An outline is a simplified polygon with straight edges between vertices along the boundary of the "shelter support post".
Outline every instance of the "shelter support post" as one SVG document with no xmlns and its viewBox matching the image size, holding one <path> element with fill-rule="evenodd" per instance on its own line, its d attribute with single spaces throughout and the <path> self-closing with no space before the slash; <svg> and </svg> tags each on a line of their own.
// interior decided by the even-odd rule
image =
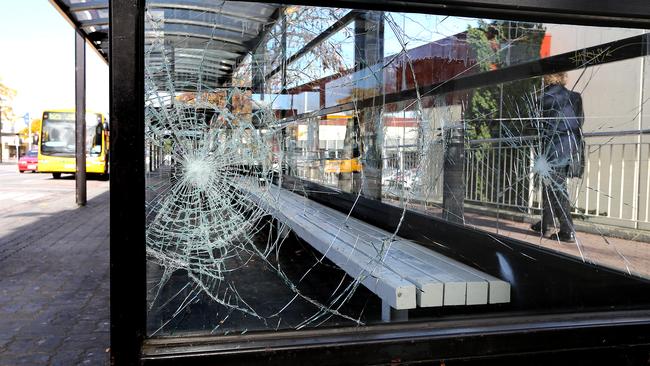
<svg viewBox="0 0 650 366">
<path fill-rule="evenodd" d="M 109 74 L 111 131 L 110 176 L 110 198 L 110 271 L 111 365 L 141 365 L 142 343 L 146 334 L 147 296 L 145 218 L 145 171 L 144 54 L 144 31 L 145 13 L 144 0 L 112 0 L 110 4 L 110 61 Z"/>
<path fill-rule="evenodd" d="M 86 68 L 85 45 L 85 39 L 78 30 L 75 34 L 75 145 L 76 167 L 75 182 L 76 180 L 76 203 L 80 206 L 85 206 L 87 201 L 86 182 L 86 83 L 85 72 Z"/>
</svg>

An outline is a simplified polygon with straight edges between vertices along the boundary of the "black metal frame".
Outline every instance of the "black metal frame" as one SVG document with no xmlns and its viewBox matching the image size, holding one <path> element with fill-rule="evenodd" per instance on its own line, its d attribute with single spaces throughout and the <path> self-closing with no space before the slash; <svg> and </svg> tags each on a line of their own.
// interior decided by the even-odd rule
<svg viewBox="0 0 650 366">
<path fill-rule="evenodd" d="M 141 346 L 145 337 L 146 319 L 146 290 L 145 203 L 144 124 L 144 0 L 113 0 L 110 4 L 110 63 L 109 74 L 111 131 L 110 174 L 110 263 L 111 299 L 110 303 L 111 323 L 111 360 L 114 365 L 139 365 Z"/>
<path fill-rule="evenodd" d="M 421 85 L 415 88 L 383 94 L 382 103 L 389 104 L 436 96 L 447 93 L 500 84 L 549 74 L 605 64 L 643 56 L 648 54 L 650 45 L 650 33 L 618 40 L 567 52 L 553 56 L 521 63 L 486 72 L 463 76 L 429 85 Z M 377 97 L 372 96 L 365 99 L 331 106 L 314 111 L 292 116 L 281 120 L 284 124 L 295 121 L 335 113 L 371 107 L 376 103 Z M 584 62 L 578 57 L 582 54 L 598 54 L 603 52 L 603 56 L 588 62 Z M 602 50 L 612 50 L 606 52 Z"/>
<path fill-rule="evenodd" d="M 262 335 L 153 339 L 144 348 L 143 365 L 175 365 L 179 363 L 197 365 L 288 365 L 348 365 L 429 363 L 452 365 L 456 363 L 484 365 L 495 361 L 499 365 L 585 365 L 609 363 L 619 365 L 621 357 L 638 358 L 636 365 L 647 361 L 647 345 L 650 340 L 649 311 L 546 315 L 531 316 L 511 315 L 506 318 L 473 318 L 469 317 L 433 322 L 390 324 L 353 328 L 277 332 Z"/>
<path fill-rule="evenodd" d="M 282 71 L 283 66 L 285 67 L 297 60 L 315 48 L 318 44 L 323 42 L 337 32 L 343 29 L 355 19 L 358 15 L 360 11 L 354 10 L 350 11 L 321 33 L 315 37 L 299 50 L 291 56 L 287 57 L 285 62 L 268 73 L 264 78 L 267 80 Z"/>
<path fill-rule="evenodd" d="M 171 340 L 145 339 L 146 309 L 146 270 L 144 189 L 144 0 L 112 0 L 110 4 L 110 43 L 111 183 L 111 361 L 115 365 L 159 364 L 176 364 L 190 361 L 197 364 L 266 362 L 271 363 L 379 363 L 436 360 L 478 360 L 484 364 L 496 357 L 512 362 L 521 361 L 522 357 L 532 357 L 538 361 L 557 355 L 569 360 L 583 360 L 590 357 L 594 361 L 631 356 L 639 363 L 647 361 L 650 344 L 650 312 L 646 310 L 578 314 L 573 307 L 564 315 L 509 316 L 505 313 L 493 318 L 475 318 L 468 321 L 453 320 L 430 323 L 409 323 L 349 329 L 318 329 L 299 332 L 289 331 L 209 338 L 193 337 Z M 607 0 L 464 0 L 411 1 L 333 0 L 326 5 L 377 10 L 390 10 L 578 24 L 650 28 L 650 9 L 645 0 L 632 0 L 613 4 Z M 465 239 L 472 231 L 441 223 L 450 238 Z M 286 3 L 316 5 L 312 1 L 296 0 Z"/>
<path fill-rule="evenodd" d="M 650 9 L 645 0 L 630 0 L 615 2 L 607 0 L 494 0 L 385 0 L 381 1 L 371 0 L 332 0 L 323 5 L 312 0 L 289 0 L 282 3 L 301 5 L 322 6 L 374 10 L 426 13 L 442 15 L 476 17 L 505 20 L 534 21 L 583 25 L 648 28 L 650 23 Z M 255 0 L 240 0 L 242 1 L 255 2 Z"/>
</svg>

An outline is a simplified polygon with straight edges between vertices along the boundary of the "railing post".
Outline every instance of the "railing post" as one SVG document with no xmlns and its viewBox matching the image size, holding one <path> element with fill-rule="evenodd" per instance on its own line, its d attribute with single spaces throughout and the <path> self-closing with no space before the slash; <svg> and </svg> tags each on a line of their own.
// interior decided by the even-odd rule
<svg viewBox="0 0 650 366">
<path fill-rule="evenodd" d="M 638 117 L 638 124 L 639 134 L 637 138 L 636 158 L 635 167 L 635 179 L 634 202 L 634 211 L 633 216 L 635 229 L 639 228 L 640 215 L 641 181 L 641 176 L 640 172 L 641 166 L 641 155 L 643 136 L 641 132 L 643 129 L 644 98 L 645 80 L 645 69 L 646 57 L 640 57 L 640 75 L 642 75 L 639 82 Z M 648 203 L 646 196 L 646 206 Z M 649 171 L 647 175 L 650 175 Z"/>
</svg>

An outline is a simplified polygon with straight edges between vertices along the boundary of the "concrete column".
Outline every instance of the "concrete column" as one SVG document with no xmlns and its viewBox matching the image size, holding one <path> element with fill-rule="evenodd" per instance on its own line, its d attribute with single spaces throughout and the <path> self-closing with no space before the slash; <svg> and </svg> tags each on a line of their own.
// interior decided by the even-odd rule
<svg viewBox="0 0 650 366">
<path fill-rule="evenodd" d="M 347 162 L 360 156 L 359 141 L 359 124 L 356 116 L 347 121 L 345 137 L 344 138 L 343 151 L 339 158 Z M 338 188 L 345 192 L 358 193 L 361 185 L 361 174 L 357 172 L 344 171 L 339 173 L 338 178 Z"/>
<path fill-rule="evenodd" d="M 443 218 L 451 222 L 464 223 L 464 208 L 465 186 L 464 168 L 465 164 L 464 137 L 464 129 L 462 125 L 444 129 L 444 143 L 443 200 Z"/>
<path fill-rule="evenodd" d="M 362 165 L 362 176 L 355 176 L 351 179 L 361 179 L 359 186 L 363 195 L 369 198 L 381 200 L 382 155 L 383 135 L 382 120 L 383 96 L 383 71 L 381 67 L 384 56 L 384 25 L 383 12 L 375 11 L 362 12 L 355 21 L 355 67 L 358 76 L 355 81 L 355 97 L 359 99 L 374 98 L 373 106 L 359 110 L 355 119 L 358 125 L 360 150 Z"/>
</svg>

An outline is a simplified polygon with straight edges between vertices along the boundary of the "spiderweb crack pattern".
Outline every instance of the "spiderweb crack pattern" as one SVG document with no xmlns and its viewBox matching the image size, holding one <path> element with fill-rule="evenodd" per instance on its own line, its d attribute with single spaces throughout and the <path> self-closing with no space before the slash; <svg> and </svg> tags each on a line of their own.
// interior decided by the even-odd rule
<svg viewBox="0 0 650 366">
<path fill-rule="evenodd" d="M 459 79 L 538 59 L 541 41 L 551 25 L 390 13 L 380 13 L 386 32 L 386 57 L 361 69 L 353 62 L 355 30 L 348 26 L 295 63 L 282 65 L 280 46 L 285 36 L 290 50 L 298 49 L 348 11 L 305 7 L 288 7 L 288 33 L 274 26 L 266 43 L 264 66 L 270 70 L 284 66 L 284 86 L 279 73 L 268 81 L 266 100 L 256 100 L 250 110 L 237 107 L 237 100 L 254 98 L 244 86 L 250 84 L 250 69 L 258 66 L 250 55 L 242 61 L 227 92 L 208 83 L 211 69 L 202 67 L 212 41 L 207 39 L 197 74 L 182 83 L 174 77 L 172 50 L 165 42 L 164 19 L 154 12 L 146 14 L 150 43 L 146 51 L 146 129 L 148 142 L 167 150 L 173 170 L 168 183 L 150 186 L 156 197 L 148 202 L 147 254 L 163 271 L 156 288 L 159 292 L 176 272 L 185 272 L 190 282 L 181 288 L 184 297 L 170 319 L 203 295 L 226 308 L 219 325 L 239 313 L 258 319 L 266 328 L 280 328 L 282 317 L 297 300 L 312 304 L 315 311 L 291 326 L 297 329 L 322 325 L 334 316 L 362 325 L 361 314 L 349 315 L 342 310 L 366 277 L 373 276 L 372 269 L 347 282 L 344 275 L 324 301 L 300 290 L 308 277 L 327 261 L 325 254 L 314 254 L 314 262 L 299 277 L 292 276 L 283 268 L 279 257 L 288 230 L 280 223 L 270 229 L 264 221 L 281 203 L 266 185 L 282 179 L 284 173 L 362 197 L 362 188 L 373 179 L 379 179 L 381 201 L 403 207 L 397 230 L 377 248 L 373 262 L 381 265 L 409 209 L 440 217 L 448 214 L 466 225 L 506 235 L 517 232 L 504 216 L 515 214 L 538 217 L 544 205 L 555 205 L 546 221 L 553 230 L 560 230 L 563 222 L 578 214 L 577 200 L 590 192 L 613 199 L 612 195 L 582 177 L 564 172 L 568 165 L 587 165 L 593 151 L 582 152 L 584 114 L 580 115 L 576 99 L 561 102 L 542 76 L 442 93 Z M 261 313 L 230 278 L 253 262 L 260 262 L 280 279 L 293 296 L 271 312 Z M 277 117 L 277 105 L 296 100 L 282 98 L 305 89 L 319 92 L 319 108 L 351 102 L 352 107 L 331 116 L 348 119 L 335 138 L 325 137 L 334 123 L 314 109 L 311 116 L 286 122 Z M 463 164 L 465 196 L 451 196 L 457 205 L 493 209 L 489 221 L 473 213 L 445 211 L 445 166 Z M 613 251 L 612 263 L 634 274 L 634 265 L 607 235 L 598 235 L 597 243 L 586 250 L 579 235 L 575 243 L 558 249 L 592 262 L 589 252 Z M 583 96 L 600 69 L 591 65 L 612 50 L 582 57 L 566 90 Z M 449 131 L 460 131 L 462 154 L 451 157 Z M 411 99 L 386 104 L 385 94 L 412 90 Z M 380 151 L 379 177 L 367 176 L 369 166 L 377 165 L 369 149 Z M 361 167 L 357 174 L 344 175 L 341 161 L 349 165 L 357 158 Z M 438 69 L 422 69 L 431 60 L 443 61 L 438 67 L 450 72 L 432 77 Z M 532 234 L 523 240 L 551 246 L 542 235 Z M 378 128 L 366 130 L 363 119 L 378 119 Z M 256 205 L 249 192 L 262 196 L 267 205 Z M 266 243 L 260 247 L 255 236 L 265 229 Z M 196 91 L 190 99 L 180 92 L 188 88 Z M 621 210 L 632 208 L 620 195 Z M 614 127 L 604 121 L 595 131 Z M 377 134 L 370 144 L 366 132 Z M 567 117 L 566 107 L 577 115 Z M 393 122 L 403 125 L 399 131 Z"/>
<path fill-rule="evenodd" d="M 154 288 L 156 293 L 150 301 L 150 308 L 161 302 L 163 307 L 176 297 L 185 296 L 177 307 L 152 335 L 162 330 L 189 306 L 198 302 L 201 295 L 228 309 L 213 330 L 217 330 L 235 311 L 257 319 L 266 327 L 273 327 L 276 317 L 279 328 L 283 313 L 297 298 L 313 305 L 314 313 L 293 326 L 299 328 L 322 323 L 334 315 L 361 325 L 360 319 L 341 313 L 340 308 L 359 286 L 359 279 L 346 283 L 344 275 L 327 302 L 323 303 L 302 293 L 299 284 L 323 259 L 323 255 L 295 282 L 283 271 L 278 256 L 286 235 L 267 234 L 269 238 L 264 247 L 255 242 L 258 233 L 267 227 L 264 223 L 278 200 L 265 188 L 277 175 L 284 163 L 283 152 L 274 151 L 282 135 L 268 106 L 260 103 L 253 119 L 250 111 L 235 111 L 237 98 L 246 97 L 246 91 L 233 88 L 224 93 L 202 84 L 200 74 L 192 87 L 197 91 L 191 96 L 177 92 L 168 50 L 162 37 L 154 37 L 146 51 L 147 60 L 162 56 L 163 62 L 146 61 L 146 133 L 148 142 L 167 150 L 171 173 L 169 181 L 148 186 L 155 196 L 148 201 L 146 234 L 147 254 L 150 260 L 161 268 L 162 273 Z M 261 262 L 279 277 L 294 295 L 288 302 L 271 313 L 261 313 L 242 296 L 233 278 L 253 261 Z M 189 282 L 170 298 L 159 298 L 161 292 L 175 273 L 185 273 Z M 147 13 L 147 28 L 153 35 L 162 34 L 163 23 L 155 14 Z M 267 206 L 258 206 L 250 197 L 251 191 L 263 196 Z M 282 224 L 275 222 L 279 226 L 269 229 L 275 233 L 287 233 Z"/>
</svg>

